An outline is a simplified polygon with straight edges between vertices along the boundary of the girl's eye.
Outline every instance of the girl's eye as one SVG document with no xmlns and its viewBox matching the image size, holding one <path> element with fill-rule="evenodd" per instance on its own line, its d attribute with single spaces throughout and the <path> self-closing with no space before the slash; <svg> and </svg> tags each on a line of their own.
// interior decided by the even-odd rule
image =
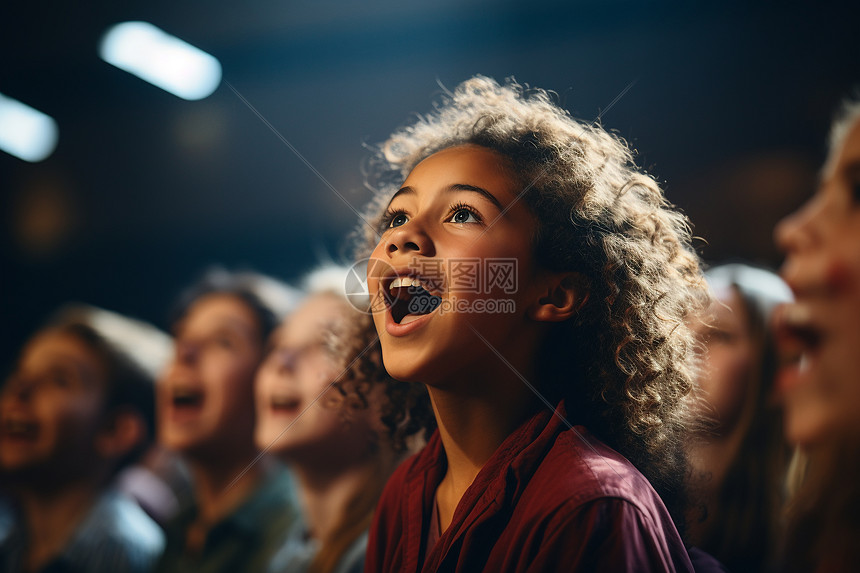
<svg viewBox="0 0 860 573">
<path fill-rule="evenodd" d="M 472 211 L 467 208 L 462 207 L 457 209 L 449 220 L 449 222 L 456 223 L 470 223 L 481 222 L 478 218 Z"/>
<path fill-rule="evenodd" d="M 402 213 L 397 213 L 390 217 L 389 228 L 393 228 L 401 226 L 405 224 L 408 220 L 407 214 L 400 212 Z"/>
<path fill-rule="evenodd" d="M 228 337 L 224 336 L 216 336 L 213 340 L 216 346 L 226 349 L 233 349 L 235 345 L 232 339 Z"/>
<path fill-rule="evenodd" d="M 49 372 L 47 380 L 54 386 L 60 388 L 66 388 L 70 387 L 72 383 L 71 376 L 67 372 L 60 370 L 53 370 Z"/>
<path fill-rule="evenodd" d="M 726 330 L 718 329 L 714 329 L 709 333 L 708 338 L 708 343 L 714 343 L 731 344 L 737 339 L 737 335 L 734 333 Z"/>
</svg>

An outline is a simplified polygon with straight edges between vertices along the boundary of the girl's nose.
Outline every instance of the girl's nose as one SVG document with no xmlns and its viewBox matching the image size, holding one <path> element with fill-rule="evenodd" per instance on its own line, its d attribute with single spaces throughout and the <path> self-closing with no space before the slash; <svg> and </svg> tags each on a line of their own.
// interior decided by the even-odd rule
<svg viewBox="0 0 860 573">
<path fill-rule="evenodd" d="M 820 218 L 821 205 L 818 198 L 814 197 L 798 210 L 779 222 L 774 231 L 775 242 L 780 249 L 787 254 L 795 253 L 806 249 L 815 244 L 819 237 L 819 232 L 816 221 Z"/>
<path fill-rule="evenodd" d="M 275 352 L 276 367 L 278 372 L 282 374 L 290 373 L 295 371 L 297 365 L 299 352 L 295 350 L 286 348 L 279 348 L 273 352 Z"/>
<path fill-rule="evenodd" d="M 433 256 L 435 252 L 433 241 L 427 233 L 419 225 L 416 221 L 410 221 L 404 225 L 393 230 L 387 238 L 388 244 L 386 249 L 387 255 L 392 256 L 398 252 L 401 254 L 413 254 L 425 256 Z"/>
<path fill-rule="evenodd" d="M 9 397 L 12 397 L 18 401 L 25 402 L 30 400 L 39 384 L 39 380 L 32 377 L 20 377 L 10 382 L 8 388 L 7 387 Z"/>
<path fill-rule="evenodd" d="M 187 366 L 192 364 L 196 361 L 199 351 L 199 344 L 187 341 L 176 342 L 176 363 Z"/>
</svg>

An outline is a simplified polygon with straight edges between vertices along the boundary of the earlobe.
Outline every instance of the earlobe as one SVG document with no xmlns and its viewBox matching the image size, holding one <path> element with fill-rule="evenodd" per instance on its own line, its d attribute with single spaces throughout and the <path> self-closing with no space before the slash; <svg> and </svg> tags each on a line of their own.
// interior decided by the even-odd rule
<svg viewBox="0 0 860 573">
<path fill-rule="evenodd" d="M 100 455 L 107 459 L 113 459 L 120 458 L 130 452 L 145 439 L 146 431 L 146 424 L 141 415 L 131 410 L 121 410 L 114 414 L 108 424 L 101 430 L 96 439 L 96 448 Z"/>
<path fill-rule="evenodd" d="M 536 321 L 551 322 L 559 322 L 567 320 L 576 315 L 588 299 L 589 293 L 587 278 L 579 273 L 560 273 L 550 277 L 546 284 L 544 292 L 529 309 L 529 316 Z"/>
</svg>

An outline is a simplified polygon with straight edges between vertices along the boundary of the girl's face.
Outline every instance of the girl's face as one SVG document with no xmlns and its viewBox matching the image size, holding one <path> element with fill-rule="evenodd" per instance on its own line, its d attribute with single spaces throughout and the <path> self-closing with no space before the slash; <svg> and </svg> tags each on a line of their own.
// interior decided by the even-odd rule
<svg viewBox="0 0 860 573">
<path fill-rule="evenodd" d="M 708 312 L 711 324 L 699 326 L 699 334 L 707 346 L 699 379 L 699 385 L 710 407 L 704 414 L 716 417 L 720 434 L 727 433 L 740 421 L 751 380 L 751 373 L 755 363 L 755 344 L 748 325 L 748 318 L 744 303 L 734 287 L 714 288 L 714 302 Z"/>
<path fill-rule="evenodd" d="M 796 302 L 785 306 L 778 315 L 777 324 L 781 346 L 788 351 L 801 351 L 802 357 L 800 369 L 783 373 L 781 381 L 785 399 L 785 428 L 789 441 L 801 444 L 813 444 L 836 434 L 860 432 L 857 414 L 860 409 L 860 121 L 855 121 L 841 147 L 833 151 L 817 193 L 803 208 L 782 222 L 776 230 L 777 241 L 788 255 L 781 274 L 795 293 Z"/>
<path fill-rule="evenodd" d="M 374 322 L 380 337 L 386 369 L 394 378 L 404 381 L 419 381 L 431 385 L 442 383 L 451 372 L 462 372 L 466 364 L 487 364 L 487 359 L 498 362 L 488 345 L 475 334 L 479 333 L 506 358 L 517 352 L 517 340 L 527 320 L 526 315 L 534 289 L 535 264 L 532 255 L 535 221 L 519 195 L 523 190 L 504 158 L 490 150 L 472 145 L 448 148 L 429 157 L 415 167 L 388 206 L 382 237 L 372 254 L 368 269 L 368 288 L 374 299 Z M 480 367 L 473 373 L 481 375 Z"/>
<path fill-rule="evenodd" d="M 263 353 L 259 320 L 250 307 L 238 297 L 227 294 L 211 294 L 200 298 L 191 307 L 175 329 L 175 355 L 158 386 L 159 437 L 164 446 L 184 453 L 214 455 L 245 453 L 253 448 L 254 406 L 253 393 L 253 379 Z"/>
<path fill-rule="evenodd" d="M 344 449 L 353 453 L 357 450 L 356 439 L 361 438 L 366 441 L 368 435 L 365 412 L 356 413 L 347 424 L 338 408 L 325 405 L 334 393 L 338 393 L 332 384 L 342 372 L 344 365 L 331 351 L 328 336 L 343 331 L 346 315 L 356 312 L 344 298 L 328 294 L 310 296 L 271 337 L 269 351 L 258 372 L 256 379 L 257 424 L 255 436 L 258 449 L 270 448 L 288 461 L 302 460 L 310 456 L 339 456 Z"/>
<path fill-rule="evenodd" d="M 99 356 L 85 344 L 73 335 L 49 331 L 34 338 L 23 351 L 19 363 L 0 394 L 0 468 L 11 474 L 40 472 L 42 477 L 53 475 L 58 479 L 78 470 L 86 471 L 87 465 L 91 470 L 96 459 L 96 439 L 102 419 L 107 383 L 107 373 Z"/>
</svg>

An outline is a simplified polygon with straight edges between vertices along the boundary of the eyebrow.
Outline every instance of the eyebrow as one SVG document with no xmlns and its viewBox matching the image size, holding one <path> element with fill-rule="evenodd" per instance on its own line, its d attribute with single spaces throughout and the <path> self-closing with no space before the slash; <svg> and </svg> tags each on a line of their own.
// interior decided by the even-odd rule
<svg viewBox="0 0 860 573">
<path fill-rule="evenodd" d="M 219 330 L 226 328 L 230 328 L 252 338 L 256 338 L 255 330 L 254 326 L 247 324 L 245 321 L 231 317 L 222 317 L 212 330 L 215 332 L 219 332 Z"/>
<path fill-rule="evenodd" d="M 250 326 L 243 321 L 232 317 L 217 317 L 212 321 L 211 330 L 212 333 L 217 333 L 222 330 L 232 328 L 244 335 L 255 338 L 254 328 Z M 174 338 L 179 338 L 183 336 L 187 325 L 187 319 L 183 319 L 174 327 L 173 332 Z"/>
<path fill-rule="evenodd" d="M 466 184 L 455 183 L 447 187 L 444 191 L 451 192 L 465 191 L 477 193 L 481 195 L 495 205 L 500 211 L 504 210 L 502 205 L 494 195 L 487 190 L 477 186 Z M 392 197 L 388 204 L 390 206 L 394 199 L 401 195 L 408 194 L 413 194 L 416 192 L 414 188 L 410 186 L 406 186 L 399 189 Z"/>
</svg>

